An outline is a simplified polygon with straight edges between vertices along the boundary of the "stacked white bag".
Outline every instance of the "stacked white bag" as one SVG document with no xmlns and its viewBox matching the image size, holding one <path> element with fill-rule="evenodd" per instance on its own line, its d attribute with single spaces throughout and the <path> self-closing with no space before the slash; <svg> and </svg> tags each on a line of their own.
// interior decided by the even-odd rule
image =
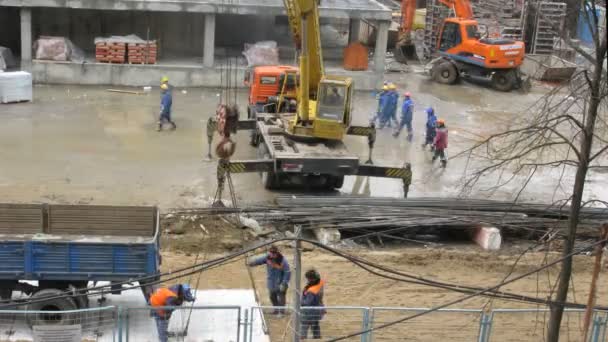
<svg viewBox="0 0 608 342">
<path fill-rule="evenodd" d="M 0 103 L 5 103 L 27 101 L 32 101 L 33 97 L 32 92 L 32 77 L 30 73 L 23 71 L 19 71 L 15 72 L 4 72 L 0 73 Z"/>
</svg>

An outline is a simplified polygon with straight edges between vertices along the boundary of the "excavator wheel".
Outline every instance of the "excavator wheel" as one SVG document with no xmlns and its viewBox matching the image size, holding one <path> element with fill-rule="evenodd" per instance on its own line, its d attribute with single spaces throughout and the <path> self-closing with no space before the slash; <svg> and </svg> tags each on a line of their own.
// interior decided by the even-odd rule
<svg viewBox="0 0 608 342">
<path fill-rule="evenodd" d="M 434 80 L 440 83 L 445 84 L 453 84 L 457 81 L 458 77 L 458 71 L 455 66 L 451 63 L 447 61 L 444 61 L 434 65 L 431 71 L 431 74 Z"/>
<path fill-rule="evenodd" d="M 512 90 L 515 86 L 517 82 L 517 77 L 516 73 L 512 70 L 506 71 L 497 71 L 492 75 L 491 80 L 492 86 L 497 90 L 507 92 Z"/>
</svg>

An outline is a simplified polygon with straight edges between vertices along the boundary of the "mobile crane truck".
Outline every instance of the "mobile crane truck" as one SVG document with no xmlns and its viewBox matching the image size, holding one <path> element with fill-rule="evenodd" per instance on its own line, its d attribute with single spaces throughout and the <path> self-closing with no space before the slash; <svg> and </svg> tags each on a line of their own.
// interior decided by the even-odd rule
<svg viewBox="0 0 608 342">
<path fill-rule="evenodd" d="M 217 124 L 208 127 L 217 128 L 223 139 L 216 150 L 225 169 L 232 173 L 259 172 L 266 189 L 279 189 L 283 184 L 317 186 L 333 189 L 342 188 L 345 175 L 370 176 L 407 179 L 412 173 L 404 167 L 387 167 L 373 165 L 371 155 L 376 133 L 374 126 L 351 126 L 354 91 L 353 81 L 350 77 L 332 76 L 324 74 L 320 34 L 318 0 L 284 0 L 289 23 L 299 56 L 299 68 L 287 66 L 264 66 L 253 68 L 245 80 L 249 87 L 248 119 L 232 123 L 224 107 L 217 111 Z M 222 146 L 235 145 L 224 143 L 229 141 L 230 132 L 239 129 L 252 129 L 251 144 L 257 147 L 257 160 L 228 160 L 232 153 L 221 152 Z M 368 163 L 362 163 L 357 155 L 349 152 L 343 141 L 345 135 L 367 136 L 370 149 Z"/>
</svg>

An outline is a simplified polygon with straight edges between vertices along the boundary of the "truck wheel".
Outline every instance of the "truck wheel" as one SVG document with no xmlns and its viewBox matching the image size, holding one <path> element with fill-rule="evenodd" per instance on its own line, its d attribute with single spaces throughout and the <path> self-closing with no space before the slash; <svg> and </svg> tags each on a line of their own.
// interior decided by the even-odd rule
<svg viewBox="0 0 608 342">
<path fill-rule="evenodd" d="M 266 190 L 272 190 L 278 188 L 278 182 L 275 175 L 274 171 L 269 171 L 265 172 L 260 172 L 261 179 L 264 186 Z M 270 155 L 266 147 L 262 142 L 258 146 L 258 157 L 261 159 L 270 159 Z"/>
<path fill-rule="evenodd" d="M 511 91 L 514 87 L 517 81 L 515 73 L 511 70 L 507 71 L 498 71 L 493 74 L 491 78 L 492 86 L 497 90 L 506 92 Z"/>
<path fill-rule="evenodd" d="M 449 62 L 446 61 L 439 63 L 434 66 L 431 72 L 433 79 L 439 83 L 446 84 L 454 84 L 458 77 L 458 72 L 455 66 Z"/>
<path fill-rule="evenodd" d="M 26 310 L 31 311 L 61 311 L 76 310 L 77 306 L 74 300 L 63 291 L 58 289 L 50 288 L 38 291 L 29 298 L 34 302 L 28 305 Z M 28 313 L 26 317 L 27 321 L 30 326 L 41 325 L 65 325 L 74 324 L 78 316 L 76 313 L 51 313 L 47 314 L 42 312 L 37 312 L 35 313 Z M 48 297 L 53 297 L 45 301 L 44 298 L 50 298 Z"/>
<path fill-rule="evenodd" d="M 332 177 L 333 183 L 333 189 L 339 189 L 343 186 L 344 180 L 344 176 L 334 176 Z"/>
</svg>

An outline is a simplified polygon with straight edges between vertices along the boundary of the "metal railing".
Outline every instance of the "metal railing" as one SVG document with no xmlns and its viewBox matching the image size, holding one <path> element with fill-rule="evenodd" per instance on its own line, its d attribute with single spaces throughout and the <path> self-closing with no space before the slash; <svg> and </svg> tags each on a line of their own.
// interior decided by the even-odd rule
<svg viewBox="0 0 608 342">
<path fill-rule="evenodd" d="M 172 340 L 203 341 L 250 342 L 291 341 L 294 332 L 304 339 L 302 328 L 293 326 L 293 308 L 264 306 L 247 307 L 233 306 L 190 306 L 158 308 L 142 307 L 110 307 L 65 311 L 0 310 L 0 342 L 20 340 L 29 341 L 60 336 L 60 340 L 114 342 L 141 341 L 158 341 L 157 328 L 154 310 L 163 309 L 173 310 L 167 327 Z M 495 309 L 487 312 L 473 309 L 442 309 L 395 325 L 385 329 L 373 330 L 345 340 L 360 342 L 422 341 L 487 342 L 543 341 L 546 337 L 549 310 L 540 309 Z M 307 337 L 312 338 L 313 331 L 321 334 L 321 341 L 379 327 L 386 323 L 427 311 L 426 308 L 374 307 L 344 307 L 304 308 L 299 317 L 307 329 Z M 607 342 L 608 311 L 594 311 L 587 341 L 582 341 L 582 333 L 584 310 L 566 309 L 562 324 L 561 336 L 566 340 L 574 342 Z"/>
</svg>

